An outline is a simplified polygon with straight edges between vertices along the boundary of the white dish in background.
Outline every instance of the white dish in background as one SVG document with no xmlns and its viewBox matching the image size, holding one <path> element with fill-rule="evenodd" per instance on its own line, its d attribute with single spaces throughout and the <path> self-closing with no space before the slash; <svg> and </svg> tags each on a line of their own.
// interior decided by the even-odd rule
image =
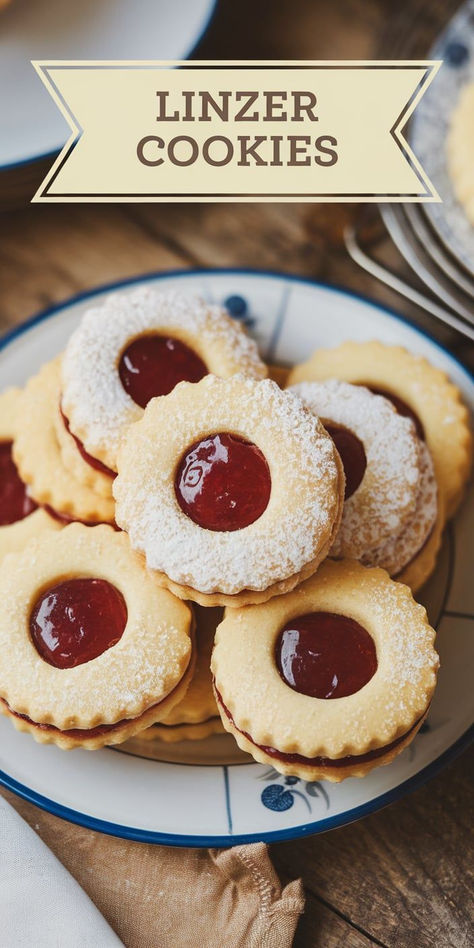
<svg viewBox="0 0 474 948">
<path fill-rule="evenodd" d="M 47 156 L 60 150 L 70 134 L 70 129 L 31 64 L 30 60 L 132 60 L 184 59 L 191 53 L 209 22 L 217 0 L 64 0 L 14 0 L 0 14 L 0 170 Z"/>
<path fill-rule="evenodd" d="M 423 204 L 424 212 L 444 246 L 470 273 L 474 276 L 474 228 L 466 216 L 462 206 L 456 199 L 448 170 L 445 145 L 453 111 L 457 104 L 462 87 L 467 83 L 474 81 L 474 0 L 469 0 L 456 13 L 430 50 L 427 58 L 431 60 L 442 60 L 443 64 L 435 80 L 417 107 L 410 128 L 410 143 L 426 173 L 440 194 L 443 203 Z"/>
<path fill-rule="evenodd" d="M 461 516 L 448 530 L 436 573 L 420 595 L 437 630 L 441 664 L 439 683 L 426 724 L 411 746 L 389 766 L 378 768 L 363 780 L 349 779 L 340 784 L 312 783 L 279 775 L 272 769 L 251 762 L 240 753 L 229 735 L 175 745 L 141 743 L 138 738 L 121 748 L 64 753 L 55 747 L 37 745 L 29 735 L 17 732 L 6 718 L 0 717 L 0 782 L 18 794 L 57 815 L 99 831 L 142 841 L 185 846 L 223 846 L 245 841 L 290 839 L 346 824 L 397 799 L 433 775 L 466 744 L 473 717 L 472 661 L 474 649 L 474 587 L 471 580 L 474 551 L 474 507 L 472 491 Z M 377 339 L 390 344 L 402 344 L 448 372 L 474 408 L 474 383 L 462 366 L 436 343 L 397 316 L 368 301 L 341 290 L 289 277 L 248 271 L 207 271 L 165 274 L 141 278 L 140 282 L 198 293 L 219 303 L 237 295 L 233 309 L 257 337 L 263 356 L 270 361 L 290 363 L 303 360 L 318 346 L 333 346 L 347 339 Z M 16 330 L 0 343 L 0 371 L 3 386 L 22 383 L 44 363 L 61 351 L 86 308 L 117 287 L 108 287 L 64 303 Z"/>
</svg>

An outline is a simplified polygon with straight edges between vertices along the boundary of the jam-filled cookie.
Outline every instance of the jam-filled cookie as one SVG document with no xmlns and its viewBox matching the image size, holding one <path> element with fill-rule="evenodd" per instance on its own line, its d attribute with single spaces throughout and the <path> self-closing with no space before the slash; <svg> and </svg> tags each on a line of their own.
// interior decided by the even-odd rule
<svg viewBox="0 0 474 948">
<path fill-rule="evenodd" d="M 444 497 L 437 492 L 437 515 L 433 526 L 424 543 L 411 558 L 407 560 L 406 547 L 402 557 L 404 564 L 402 568 L 395 571 L 392 575 L 398 582 L 406 584 L 415 593 L 424 585 L 435 569 L 438 553 L 440 549 L 446 520 L 444 509 Z M 404 549 L 403 536 L 402 538 L 401 548 Z M 413 538 L 411 533 L 410 544 Z"/>
<path fill-rule="evenodd" d="M 72 431 L 80 440 L 88 453 L 113 470 L 117 470 L 117 453 L 124 433 L 130 424 L 140 419 L 147 404 L 154 397 L 168 394 L 180 381 L 197 382 L 209 373 L 225 377 L 241 372 L 256 379 L 266 377 L 267 369 L 259 357 L 256 343 L 249 338 L 241 324 L 231 319 L 224 309 L 207 304 L 200 298 L 182 296 L 174 292 L 160 293 L 147 288 L 139 288 L 132 292 L 113 295 L 101 306 L 88 311 L 67 346 L 62 368 L 62 408 Z"/>
<path fill-rule="evenodd" d="M 195 605 L 194 610 L 196 622 L 196 663 L 193 677 L 184 697 L 171 711 L 167 716 L 140 735 L 140 739 L 157 739 L 170 743 L 186 740 L 199 740 L 216 733 L 223 733 L 224 730 L 214 697 L 210 667 L 211 656 L 216 628 L 222 618 L 223 612 L 220 607 L 206 608 Z"/>
<path fill-rule="evenodd" d="M 0 640 L 3 656 L 0 671 L 0 712 L 7 715 L 19 730 L 30 732 L 39 743 L 54 743 L 64 749 L 79 747 L 91 749 L 122 742 L 166 715 L 183 696 L 193 672 L 192 615 L 190 608 L 158 585 L 141 560 L 131 549 L 127 536 L 105 525 L 91 528 L 72 523 L 57 534 L 37 537 L 20 553 L 5 558 L 0 575 L 0 595 L 5 606 L 0 614 Z"/>
<path fill-rule="evenodd" d="M 114 483 L 117 523 L 129 533 L 132 547 L 145 554 L 148 565 L 176 595 L 207 605 L 228 605 L 264 601 L 293 587 L 315 570 L 330 548 L 339 527 L 344 491 L 344 477 L 340 460 L 332 441 L 317 418 L 307 411 L 298 397 L 281 389 L 271 380 L 257 381 L 238 375 L 225 380 L 210 375 L 197 384 L 181 383 L 170 395 L 151 401 L 142 420 L 129 428 L 118 458 L 119 473 Z"/>
<path fill-rule="evenodd" d="M 13 443 L 16 431 L 16 424 L 18 416 L 18 407 L 21 400 L 21 392 L 17 389 L 9 389 L 0 395 L 0 561 L 6 553 L 20 551 L 31 538 L 44 530 L 59 530 L 61 525 L 44 510 L 39 508 L 35 502 L 29 495 L 26 484 L 21 478 L 13 458 Z"/>
<path fill-rule="evenodd" d="M 293 369 L 289 378 L 290 385 L 304 381 L 317 381 L 334 378 L 365 386 L 375 393 L 390 399 L 399 413 L 413 418 L 419 437 L 425 440 L 433 459 L 439 490 L 444 499 L 446 516 L 451 517 L 455 512 L 463 496 L 470 470 L 472 454 L 472 439 L 468 411 L 456 386 L 450 382 L 446 374 L 423 358 L 402 348 L 375 342 L 347 342 L 334 349 L 321 349 L 316 351 L 309 360 Z"/>
<path fill-rule="evenodd" d="M 240 748 L 283 774 L 295 775 L 309 781 L 323 779 L 338 782 L 348 777 L 363 777 L 375 767 L 388 763 L 412 741 L 427 713 L 435 687 L 439 660 L 434 648 L 435 631 L 428 624 L 425 609 L 415 602 L 408 587 L 392 581 L 384 570 L 366 568 L 354 561 L 327 560 L 314 576 L 292 592 L 262 605 L 228 611 L 217 631 L 212 661 L 216 697 L 224 726 L 234 736 Z"/>
<path fill-rule="evenodd" d="M 420 443 L 421 451 L 421 470 L 416 504 L 414 512 L 404 529 L 379 547 L 368 551 L 360 558 L 364 564 L 370 566 L 381 566 L 393 577 L 407 583 L 414 592 L 428 578 L 436 563 L 436 556 L 441 543 L 444 518 L 442 499 L 438 504 L 438 493 L 433 464 L 429 451 L 424 443 Z M 424 551 L 423 572 L 421 568 L 421 555 Z M 415 571 L 415 560 L 418 566 Z"/>
<path fill-rule="evenodd" d="M 60 390 L 60 363 L 57 359 L 45 365 L 36 376 L 29 380 L 21 396 L 20 415 L 13 450 L 14 459 L 22 479 L 28 486 L 29 493 L 39 505 L 43 505 L 62 522 L 77 520 L 90 524 L 103 522 L 110 523 L 114 522 L 115 504 L 112 496 L 103 497 L 77 479 L 65 465 L 57 437 L 55 420 L 58 410 Z"/>
<path fill-rule="evenodd" d="M 57 440 L 60 448 L 62 461 L 65 468 L 69 470 L 75 480 L 80 482 L 84 487 L 89 487 L 95 494 L 112 501 L 112 484 L 116 473 L 103 465 L 100 461 L 88 454 L 80 440 L 71 432 L 69 422 L 62 409 L 60 402 L 58 402 L 54 420 Z"/>
<path fill-rule="evenodd" d="M 417 436 L 413 422 L 397 413 L 391 402 L 365 388 L 334 380 L 323 382 L 304 382 L 291 387 L 308 408 L 319 416 L 334 441 L 342 460 L 346 480 L 344 509 L 340 528 L 330 555 L 358 558 L 367 565 L 382 566 L 392 575 L 400 572 L 424 545 L 433 528 L 437 513 L 437 487 L 429 451 Z"/>
</svg>

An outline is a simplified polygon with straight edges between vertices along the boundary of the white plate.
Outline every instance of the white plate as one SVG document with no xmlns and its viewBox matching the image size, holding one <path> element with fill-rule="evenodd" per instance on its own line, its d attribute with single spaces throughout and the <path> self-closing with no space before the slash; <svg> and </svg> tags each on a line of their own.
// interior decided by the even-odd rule
<svg viewBox="0 0 474 948">
<path fill-rule="evenodd" d="M 474 228 L 466 216 L 462 207 L 456 199 L 447 167 L 445 145 L 453 110 L 457 103 L 461 89 L 466 83 L 474 81 L 474 0 L 469 0 L 457 12 L 429 52 L 428 59 L 443 60 L 443 65 L 434 82 L 428 90 L 417 108 L 410 129 L 410 142 L 428 177 L 432 180 L 444 203 L 424 205 L 424 211 L 433 227 L 445 246 L 470 273 L 474 275 Z"/>
<path fill-rule="evenodd" d="M 70 133 L 70 129 L 32 67 L 30 61 L 45 59 L 53 60 L 184 59 L 190 54 L 208 23 L 215 5 L 215 0 L 79 0 L 12 0 L 11 5 L 0 12 L 0 169 L 37 159 L 59 151 Z"/>
<path fill-rule="evenodd" d="M 474 506 L 471 498 L 457 523 L 450 528 L 435 576 L 421 596 L 439 633 L 438 645 L 441 656 L 441 673 L 427 724 L 410 747 L 389 766 L 376 769 L 364 780 L 350 779 L 338 785 L 286 778 L 242 756 L 229 735 L 167 747 L 132 741 L 124 748 L 64 753 L 54 747 L 37 745 L 29 735 L 17 733 L 6 718 L 0 718 L 0 780 L 10 789 L 51 812 L 91 828 L 132 839 L 187 846 L 218 846 L 253 840 L 288 839 L 342 825 L 395 800 L 433 774 L 465 745 L 473 716 L 472 659 L 473 650 L 474 590 L 472 571 L 474 537 Z M 221 302 L 236 294 L 243 299 L 240 314 L 259 341 L 263 355 L 269 359 L 289 363 L 306 358 L 316 346 L 334 346 L 346 339 L 374 339 L 404 345 L 446 370 L 474 406 L 474 384 L 462 366 L 432 340 L 381 307 L 340 290 L 285 276 L 244 271 L 208 271 L 167 274 L 141 278 L 142 282 L 200 292 L 208 299 Z M 109 291 L 110 287 L 75 299 L 43 314 L 12 333 L 4 342 L 0 354 L 2 386 L 22 383 L 45 362 L 61 351 L 86 308 Z"/>
</svg>

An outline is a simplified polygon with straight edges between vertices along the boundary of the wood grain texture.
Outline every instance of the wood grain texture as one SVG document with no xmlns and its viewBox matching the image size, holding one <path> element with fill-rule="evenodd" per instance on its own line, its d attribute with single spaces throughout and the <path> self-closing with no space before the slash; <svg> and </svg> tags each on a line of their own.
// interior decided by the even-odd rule
<svg viewBox="0 0 474 948">
<path fill-rule="evenodd" d="M 472 363 L 473 350 L 452 332 L 440 326 L 364 274 L 348 258 L 341 238 L 344 225 L 357 210 L 350 205 L 207 205 L 39 206 L 26 203 L 45 169 L 34 169 L 0 184 L 0 200 L 7 194 L 17 208 L 3 213 L 0 220 L 0 332 L 20 322 L 41 309 L 83 290 L 151 271 L 181 268 L 232 266 L 281 270 L 342 285 L 399 310 L 452 347 L 464 361 Z M 467 753 L 434 780 L 404 800 L 356 824 L 325 835 L 272 847 L 274 862 L 284 880 L 302 875 L 307 895 L 307 908 L 298 930 L 295 948 L 366 948 L 372 944 L 400 948 L 466 948 L 473 943 L 472 844 L 473 757 Z M 454 0 L 393 4 L 391 0 L 342 0 L 334 5 L 312 0 L 240 0 L 239 4 L 222 0 L 209 33 L 194 55 L 199 58 L 362 58 L 376 55 L 382 41 L 386 52 L 412 16 L 417 18 L 416 42 L 423 49 L 442 18 L 446 19 Z M 7 798 L 39 833 L 93 899 L 128 948 L 146 948 L 160 944 L 159 915 L 155 902 L 159 888 L 159 851 L 154 847 L 114 839 L 65 823 L 4 792 Z M 384 262 L 407 272 L 387 239 L 381 251 Z M 149 935 L 137 943 L 137 915 Z"/>
<path fill-rule="evenodd" d="M 424 787 L 396 804 L 354 825 L 311 839 L 273 847 L 272 854 L 277 870 L 284 875 L 298 865 L 305 884 L 316 900 L 338 912 L 353 927 L 374 941 L 388 946 L 426 948 L 433 946 L 468 948 L 472 943 L 474 910 L 472 829 L 474 812 L 473 797 L 474 756 L 469 752 Z"/>
</svg>

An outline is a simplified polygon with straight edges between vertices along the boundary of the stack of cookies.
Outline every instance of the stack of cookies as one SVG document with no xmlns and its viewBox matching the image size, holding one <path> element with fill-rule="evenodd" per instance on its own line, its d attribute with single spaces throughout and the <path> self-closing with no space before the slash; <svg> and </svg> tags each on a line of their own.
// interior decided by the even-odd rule
<svg viewBox="0 0 474 948">
<path fill-rule="evenodd" d="M 471 448 L 468 414 L 459 393 L 442 372 L 403 349 L 375 343 L 347 343 L 333 350 L 319 350 L 278 385 L 245 330 L 222 309 L 198 299 L 143 288 L 114 296 L 86 313 L 62 356 L 45 365 L 23 390 L 9 390 L 0 397 L 0 596 L 5 606 L 0 617 L 0 641 L 6 659 L 0 668 L 0 711 L 39 742 L 92 749 L 122 742 L 137 734 L 148 740 L 197 740 L 226 729 L 246 753 L 286 774 L 338 781 L 390 762 L 415 736 L 429 709 L 439 665 L 426 612 L 412 597 L 433 571 L 446 519 L 454 514 L 462 498 L 470 468 Z"/>
</svg>

